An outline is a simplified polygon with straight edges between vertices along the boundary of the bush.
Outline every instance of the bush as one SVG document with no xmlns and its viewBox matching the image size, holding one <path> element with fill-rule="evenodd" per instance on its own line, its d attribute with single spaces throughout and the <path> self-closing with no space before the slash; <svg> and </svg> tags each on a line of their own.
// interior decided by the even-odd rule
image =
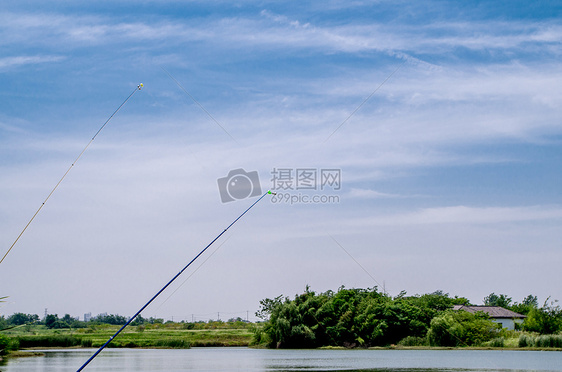
<svg viewBox="0 0 562 372">
<path fill-rule="evenodd" d="M 6 354 L 7 351 L 12 350 L 14 345 L 13 344 L 12 340 L 8 337 L 2 334 L 0 334 L 0 355 L 2 355 Z"/>
<path fill-rule="evenodd" d="M 491 340 L 487 343 L 488 346 L 493 347 L 504 347 L 505 345 L 505 340 L 503 337 L 499 337 Z"/>
<path fill-rule="evenodd" d="M 561 330 L 562 330 L 562 310 L 558 307 L 548 306 L 546 305 L 541 308 L 532 308 L 529 312 L 526 319 L 523 323 L 522 328 L 527 331 L 540 333 L 541 334 L 554 334 Z"/>
<path fill-rule="evenodd" d="M 42 347 L 66 347 L 81 346 L 82 342 L 80 338 L 68 335 L 47 335 L 45 336 L 24 336 L 18 337 L 19 344 L 21 348 Z"/>
<path fill-rule="evenodd" d="M 519 347 L 533 347 L 534 345 L 534 337 L 529 336 L 524 334 L 522 334 L 519 338 Z"/>
<path fill-rule="evenodd" d="M 536 337 L 532 336 L 525 335 L 521 335 L 519 339 L 519 347 L 526 347 L 549 348 L 562 348 L 562 335 L 541 335 Z"/>
<path fill-rule="evenodd" d="M 473 346 L 478 345 L 497 337 L 499 332 L 496 323 L 492 322 L 486 314 L 480 313 L 473 314 L 465 311 L 447 311 L 431 319 L 431 326 L 428 335 L 429 342 L 433 346 Z"/>
<path fill-rule="evenodd" d="M 562 336 L 558 335 L 541 335 L 535 339 L 535 347 L 548 348 L 562 347 Z"/>
<path fill-rule="evenodd" d="M 398 345 L 405 346 L 429 346 L 429 341 L 427 337 L 422 337 L 408 336 L 404 338 L 398 343 Z"/>
</svg>

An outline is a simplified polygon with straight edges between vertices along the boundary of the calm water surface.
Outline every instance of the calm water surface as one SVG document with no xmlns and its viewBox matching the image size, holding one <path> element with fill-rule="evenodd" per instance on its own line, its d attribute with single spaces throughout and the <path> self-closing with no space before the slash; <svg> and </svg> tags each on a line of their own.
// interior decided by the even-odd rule
<svg viewBox="0 0 562 372">
<path fill-rule="evenodd" d="M 438 350 L 270 350 L 239 348 L 194 348 L 178 350 L 106 349 L 88 365 L 85 371 L 221 371 L 385 371 L 417 372 L 428 371 L 562 371 L 562 352 L 514 351 Z M 75 371 L 94 353 L 94 349 L 47 350 L 44 357 L 19 358 L 10 360 L 6 365 L 0 366 L 1 372 L 66 371 Z"/>
</svg>

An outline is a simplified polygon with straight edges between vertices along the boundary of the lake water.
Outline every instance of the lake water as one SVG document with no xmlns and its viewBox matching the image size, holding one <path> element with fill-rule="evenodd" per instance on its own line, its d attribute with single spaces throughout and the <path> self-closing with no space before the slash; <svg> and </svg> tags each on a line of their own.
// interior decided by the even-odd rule
<svg viewBox="0 0 562 372">
<path fill-rule="evenodd" d="M 84 371 L 169 371 L 344 371 L 398 371 L 402 372 L 449 371 L 562 371 L 562 352 L 550 351 L 531 351 L 427 350 L 270 350 L 243 348 L 194 348 L 190 349 L 106 349 L 87 366 Z M 46 350 L 44 357 L 20 358 L 9 360 L 7 364 L 0 366 L 2 372 L 38 371 L 59 372 L 75 371 L 94 353 L 95 349 L 67 349 L 65 350 Z"/>
</svg>

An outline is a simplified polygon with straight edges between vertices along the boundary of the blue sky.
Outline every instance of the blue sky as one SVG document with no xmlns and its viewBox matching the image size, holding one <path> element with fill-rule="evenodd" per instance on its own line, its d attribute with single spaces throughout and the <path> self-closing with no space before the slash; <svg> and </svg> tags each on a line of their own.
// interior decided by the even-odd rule
<svg viewBox="0 0 562 372">
<path fill-rule="evenodd" d="M 301 293 L 308 284 L 313 290 L 381 286 L 394 296 L 404 289 L 411 295 L 440 289 L 478 303 L 491 292 L 508 294 L 518 302 L 529 294 L 562 299 L 560 288 L 562 202 L 561 198 L 562 30 L 560 2 L 490 1 L 380 1 L 293 3 L 265 1 L 130 1 L 72 2 L 4 1 L 0 7 L 0 243 L 3 255 L 68 167 L 112 112 L 141 82 L 145 85 L 104 128 L 0 267 L 1 295 L 10 296 L 1 313 L 54 313 L 81 316 L 86 312 L 130 315 L 252 202 L 252 197 L 222 204 L 216 180 L 239 168 L 258 172 L 263 191 L 272 186 L 272 169 L 341 169 L 342 190 L 316 190 L 317 195 L 337 195 L 339 203 L 282 204 L 264 200 L 220 240 L 220 249 L 181 287 L 177 284 L 142 315 L 172 318 L 247 316 L 255 311 L 261 298 Z M 309 190 L 293 190 L 291 195 L 313 195 Z M 369 272 L 368 276 L 346 251 Z"/>
</svg>

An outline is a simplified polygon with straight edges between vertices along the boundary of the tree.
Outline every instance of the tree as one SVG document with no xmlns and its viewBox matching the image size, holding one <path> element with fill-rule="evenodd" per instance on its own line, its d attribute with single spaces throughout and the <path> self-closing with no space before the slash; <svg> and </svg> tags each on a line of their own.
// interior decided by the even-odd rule
<svg viewBox="0 0 562 372">
<path fill-rule="evenodd" d="M 478 345 L 497 336 L 499 331 L 498 325 L 490 320 L 488 315 L 482 312 L 472 313 L 464 311 L 447 311 L 431 319 L 431 326 L 428 335 L 431 346 L 465 346 Z"/>
<path fill-rule="evenodd" d="M 6 354 L 7 350 L 9 350 L 11 345 L 11 341 L 9 337 L 2 334 L 0 334 L 0 356 Z"/>
<path fill-rule="evenodd" d="M 131 325 L 141 325 L 147 322 L 147 319 L 143 318 L 140 314 L 132 321 Z"/>
<path fill-rule="evenodd" d="M 485 297 L 484 300 L 484 305 L 489 306 L 497 306 L 505 308 L 509 308 L 512 301 L 512 298 L 508 297 L 508 296 L 503 294 L 497 295 L 495 293 L 491 293 L 491 294 Z"/>
<path fill-rule="evenodd" d="M 45 318 L 44 322 L 45 322 L 46 327 L 50 329 L 55 328 L 55 325 L 57 321 L 59 321 L 58 315 L 56 314 L 48 314 Z"/>
<path fill-rule="evenodd" d="M 260 300 L 260 309 L 255 313 L 256 317 L 257 317 L 263 320 L 268 320 L 274 307 L 275 307 L 281 304 L 282 302 L 283 295 L 279 295 L 273 299 L 265 298 L 267 299 Z"/>
<path fill-rule="evenodd" d="M 523 329 L 527 331 L 537 332 L 543 334 L 554 334 L 561 330 L 562 330 L 562 310 L 559 305 L 553 305 L 558 301 L 554 301 L 548 304 L 549 298 L 547 299 L 541 308 L 533 307 L 529 312 L 523 324 Z"/>
<path fill-rule="evenodd" d="M 38 315 L 34 314 L 14 313 L 14 314 L 10 316 L 7 320 L 8 324 L 13 325 L 20 325 L 37 322 L 39 319 Z"/>
<path fill-rule="evenodd" d="M 111 314 L 107 315 L 108 314 L 101 315 L 101 314 L 90 320 L 94 322 L 101 323 L 115 325 L 124 325 L 127 321 L 127 319 L 123 316 L 115 314 Z"/>
<path fill-rule="evenodd" d="M 529 295 L 520 303 L 515 303 L 511 306 L 511 310 L 518 313 L 525 315 L 528 315 L 531 311 L 532 309 L 537 308 L 538 308 L 538 301 L 537 296 Z"/>
</svg>

